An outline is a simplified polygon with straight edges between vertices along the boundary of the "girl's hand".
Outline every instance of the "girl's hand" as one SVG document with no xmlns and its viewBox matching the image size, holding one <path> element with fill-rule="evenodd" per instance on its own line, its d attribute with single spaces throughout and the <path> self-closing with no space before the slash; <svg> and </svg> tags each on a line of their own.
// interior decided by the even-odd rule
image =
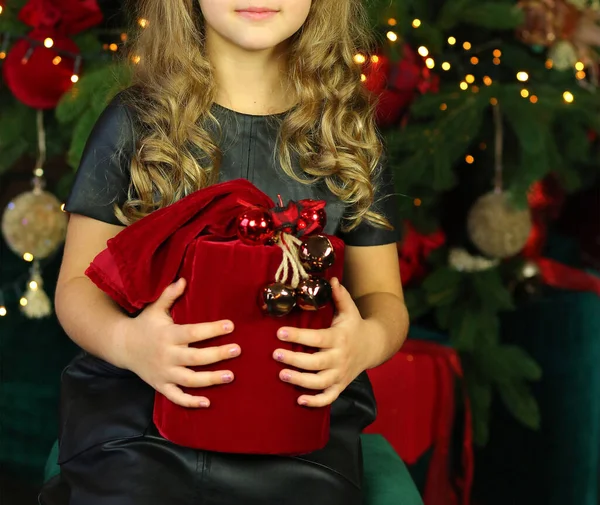
<svg viewBox="0 0 600 505">
<path fill-rule="evenodd" d="M 137 317 L 127 320 L 124 324 L 123 334 L 125 367 L 137 374 L 144 381 L 176 404 L 186 407 L 208 407 L 210 403 L 207 398 L 194 396 L 183 392 L 180 386 L 195 388 L 231 383 L 234 378 L 233 373 L 227 370 L 211 372 L 196 372 L 186 367 L 212 364 L 239 356 L 241 352 L 240 346 L 232 345 L 200 349 L 189 347 L 189 344 L 209 339 L 232 332 L 234 327 L 232 321 L 221 321 L 188 325 L 176 325 L 170 315 L 170 310 L 176 299 L 183 294 L 186 284 L 185 279 L 182 279 L 166 288 L 158 300 L 144 309 Z"/>
<path fill-rule="evenodd" d="M 347 290 L 334 278 L 331 282 L 337 313 L 333 320 L 331 328 L 319 330 L 303 329 L 284 327 L 277 332 L 280 340 L 321 349 L 313 354 L 293 352 L 277 349 L 272 357 L 278 361 L 297 368 L 317 373 L 306 373 L 285 369 L 280 372 L 280 380 L 308 389 L 321 390 L 322 393 L 312 396 L 303 395 L 297 400 L 300 405 L 311 407 L 322 407 L 333 403 L 344 389 L 367 367 L 368 341 L 369 330 L 356 305 Z"/>
</svg>

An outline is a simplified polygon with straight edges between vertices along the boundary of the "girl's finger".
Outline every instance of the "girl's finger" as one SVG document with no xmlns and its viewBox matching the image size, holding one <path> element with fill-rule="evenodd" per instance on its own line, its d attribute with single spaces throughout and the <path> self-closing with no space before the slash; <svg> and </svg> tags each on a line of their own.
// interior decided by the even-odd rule
<svg viewBox="0 0 600 505">
<path fill-rule="evenodd" d="M 335 384 L 337 373 L 333 370 L 328 370 L 317 373 L 304 373 L 285 369 L 280 372 L 279 376 L 282 381 L 307 389 L 323 391 Z"/>
<path fill-rule="evenodd" d="M 190 408 L 207 408 L 210 406 L 210 402 L 206 397 L 196 396 L 184 393 L 181 388 L 174 384 L 167 384 L 161 392 L 172 402 L 183 407 Z"/>
<path fill-rule="evenodd" d="M 211 347 L 202 349 L 189 347 L 177 347 L 174 352 L 174 361 L 177 366 L 202 366 L 212 364 L 237 357 L 241 354 L 241 348 L 237 345 L 229 345 L 227 346 Z"/>
<path fill-rule="evenodd" d="M 310 371 L 320 371 L 332 368 L 334 364 L 334 357 L 330 351 L 321 351 L 313 354 L 287 351 L 282 349 L 279 349 L 274 352 L 273 357 L 277 361 L 299 369 Z"/>
<path fill-rule="evenodd" d="M 324 391 L 320 394 L 312 396 L 308 396 L 306 395 L 302 396 L 298 399 L 298 403 L 302 406 L 305 406 L 311 408 L 317 408 L 324 407 L 333 403 L 339 396 L 341 390 L 337 384 Z"/>
</svg>

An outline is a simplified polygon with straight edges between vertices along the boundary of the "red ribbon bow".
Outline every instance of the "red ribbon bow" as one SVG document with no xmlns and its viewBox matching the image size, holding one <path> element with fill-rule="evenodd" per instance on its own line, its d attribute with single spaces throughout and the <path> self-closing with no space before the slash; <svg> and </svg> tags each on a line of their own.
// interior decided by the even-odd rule
<svg viewBox="0 0 600 505">
<path fill-rule="evenodd" d="M 24 23 L 36 29 L 44 29 L 57 32 L 61 34 L 71 36 L 88 29 L 98 24 L 104 19 L 96 0 L 30 0 L 21 10 L 19 14 L 19 19 Z"/>
</svg>

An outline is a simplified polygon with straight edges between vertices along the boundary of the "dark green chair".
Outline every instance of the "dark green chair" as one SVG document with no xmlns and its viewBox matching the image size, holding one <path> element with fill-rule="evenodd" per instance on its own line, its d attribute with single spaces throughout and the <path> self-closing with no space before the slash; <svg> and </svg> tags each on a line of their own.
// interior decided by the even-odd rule
<svg viewBox="0 0 600 505">
<path fill-rule="evenodd" d="M 365 486 L 365 505 L 424 505 L 406 467 L 394 450 L 381 435 L 363 435 L 363 450 Z M 45 471 L 45 482 L 59 474 L 59 468 L 57 464 L 58 454 L 58 446 L 55 442 L 46 464 Z"/>
</svg>

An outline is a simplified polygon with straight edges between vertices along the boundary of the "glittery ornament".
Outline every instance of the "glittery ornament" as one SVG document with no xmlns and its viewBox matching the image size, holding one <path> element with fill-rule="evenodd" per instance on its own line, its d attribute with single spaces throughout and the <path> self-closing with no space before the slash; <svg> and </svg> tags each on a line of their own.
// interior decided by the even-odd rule
<svg viewBox="0 0 600 505">
<path fill-rule="evenodd" d="M 335 253 L 332 245 L 330 241 L 327 237 L 320 235 L 311 236 L 304 238 L 299 249 L 299 258 L 301 263 L 308 272 L 321 272 L 332 266 L 335 261 Z"/>
<path fill-rule="evenodd" d="M 310 311 L 316 311 L 326 306 L 332 299 L 332 288 L 329 282 L 326 279 L 310 277 L 312 278 L 302 280 L 296 290 L 296 303 L 300 309 Z"/>
<path fill-rule="evenodd" d="M 255 208 L 247 210 L 240 215 L 238 219 L 238 229 L 237 231 L 239 239 L 246 244 L 251 245 L 257 245 L 269 243 L 273 237 L 274 233 L 273 220 L 268 210 Z"/>
<path fill-rule="evenodd" d="M 291 312 L 296 304 L 295 289 L 282 283 L 277 282 L 268 285 L 259 293 L 259 307 L 267 314 L 273 316 L 284 316 Z"/>
<path fill-rule="evenodd" d="M 18 255 L 30 254 L 36 259 L 42 259 L 47 257 L 51 254 L 64 242 L 68 220 L 67 215 L 61 210 L 61 204 L 55 196 L 38 188 L 18 196 L 8 204 L 2 218 L 2 232 L 9 247 Z"/>
<path fill-rule="evenodd" d="M 506 258 L 514 255 L 521 251 L 526 243 L 532 228 L 532 221 L 529 209 L 517 209 L 509 201 L 505 192 L 491 192 L 479 198 L 469 212 L 467 226 L 470 239 L 477 246 L 480 251 L 489 257 L 496 258 Z"/>
</svg>

